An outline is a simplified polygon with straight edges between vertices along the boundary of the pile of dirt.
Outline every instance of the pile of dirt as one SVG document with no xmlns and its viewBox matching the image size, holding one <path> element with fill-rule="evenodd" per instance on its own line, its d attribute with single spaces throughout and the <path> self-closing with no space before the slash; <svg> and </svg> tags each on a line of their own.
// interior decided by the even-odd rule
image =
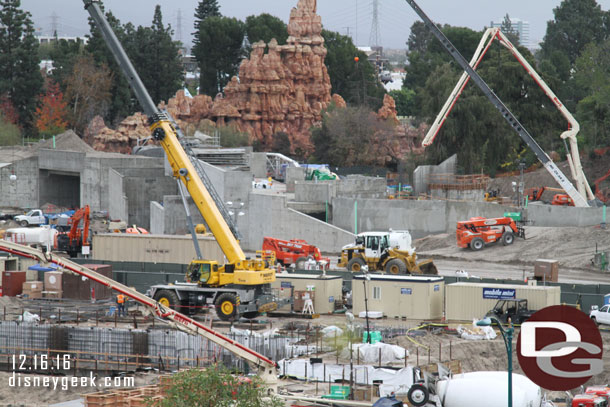
<svg viewBox="0 0 610 407">
<path fill-rule="evenodd" d="M 30 147 L 36 152 L 42 149 L 53 149 L 69 151 L 86 152 L 84 153 L 96 151 L 81 139 L 73 130 L 69 130 L 53 138 L 40 141 Z"/>
<path fill-rule="evenodd" d="M 595 227 L 559 227 L 555 228 L 535 227 L 526 227 L 526 240 L 517 238 L 511 246 L 503 246 L 499 243 L 489 245 L 481 251 L 474 251 L 457 247 L 455 234 L 442 234 L 429 236 L 415 241 L 415 246 L 420 257 L 426 256 L 473 261 L 489 261 L 493 255 L 493 262 L 517 264 L 532 264 L 539 258 L 558 260 L 562 268 L 589 269 L 593 267 L 591 261 L 596 251 L 610 251 L 610 229 L 603 229 Z"/>
</svg>

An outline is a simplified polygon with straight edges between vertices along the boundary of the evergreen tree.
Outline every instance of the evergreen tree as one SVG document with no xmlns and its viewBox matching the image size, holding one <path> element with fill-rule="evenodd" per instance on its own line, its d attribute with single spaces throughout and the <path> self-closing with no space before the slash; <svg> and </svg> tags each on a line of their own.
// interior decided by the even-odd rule
<svg viewBox="0 0 610 407">
<path fill-rule="evenodd" d="M 245 27 L 244 23 L 234 18 L 220 17 L 209 17 L 200 23 L 196 44 L 193 49 L 193 53 L 197 59 L 200 70 L 200 93 L 213 96 L 222 91 L 224 87 L 232 77 L 237 74 L 244 52 L 242 46 L 245 33 Z"/>
<path fill-rule="evenodd" d="M 170 26 L 164 27 L 162 19 L 161 7 L 157 4 L 151 28 L 138 27 L 136 35 L 136 49 L 133 50 L 136 68 L 153 101 L 157 104 L 162 101 L 166 101 L 175 95 L 176 91 L 183 85 L 183 71 L 178 44 L 172 41 L 172 31 Z"/>
<path fill-rule="evenodd" d="M 257 16 L 251 15 L 246 18 L 246 32 L 250 45 L 262 40 L 266 43 L 269 43 L 274 37 L 280 45 L 285 44 L 288 37 L 287 26 L 281 19 L 266 13 L 263 13 Z"/>
<path fill-rule="evenodd" d="M 610 146 L 610 38 L 600 44 L 592 43 L 585 49 L 577 60 L 575 66 L 574 77 L 575 87 L 581 90 L 584 95 L 577 105 L 576 115 L 581 125 L 581 135 L 589 147 Z"/>
<path fill-rule="evenodd" d="M 206 18 L 211 17 L 221 17 L 220 8 L 217 0 L 201 0 L 198 5 L 195 11 L 195 20 L 194 25 L 195 31 L 193 34 L 195 37 L 195 42 L 197 39 L 197 34 L 199 31 L 201 22 L 203 22 Z"/>
<path fill-rule="evenodd" d="M 509 39 L 514 45 L 519 45 L 520 43 L 520 39 L 518 31 L 513 29 L 511 20 L 509 15 L 508 12 L 505 16 L 501 26 L 500 29 Z"/>
<path fill-rule="evenodd" d="M 596 0 L 563 0 L 559 6 L 554 9 L 554 19 L 547 23 L 547 30 L 541 48 L 543 57 L 549 58 L 555 50 L 566 54 L 572 66 L 581 53 L 590 42 L 600 43 L 610 37 L 610 27 L 608 23 L 609 14 L 601 9 Z"/>
<path fill-rule="evenodd" d="M 138 110 L 138 105 L 136 100 L 133 96 L 128 83 L 110 51 L 94 21 L 89 18 L 90 30 L 89 40 L 85 49 L 88 53 L 92 55 L 96 65 L 99 67 L 104 66 L 108 67 L 113 74 L 111 90 L 112 97 L 108 109 L 104 109 L 106 113 L 104 117 L 108 123 L 114 124 L 120 122 L 122 119 Z M 130 24 L 126 25 L 130 30 L 128 34 L 117 18 L 110 12 L 106 12 L 106 18 L 118 39 L 126 51 L 128 55 L 133 47 L 134 37 L 133 26 Z"/>
<path fill-rule="evenodd" d="M 49 57 L 53 62 L 53 69 L 51 76 L 54 81 L 59 84 L 60 88 L 65 91 L 67 85 L 66 80 L 72 73 L 74 65 L 76 59 L 83 54 L 85 45 L 81 39 L 79 39 L 75 42 L 61 39 L 50 44 Z"/>
<path fill-rule="evenodd" d="M 20 0 L 0 0 L 0 96 L 6 97 L 15 108 L 19 116 L 19 124 L 27 130 L 32 130 L 32 115 L 36 109 L 37 97 L 41 90 L 43 84 L 43 80 L 39 70 L 38 51 L 38 43 L 34 35 L 34 31 L 30 13 L 24 11 L 20 9 L 21 4 Z"/>
<path fill-rule="evenodd" d="M 378 80 L 373 66 L 368 60 L 366 54 L 358 50 L 353 43 L 351 37 L 323 29 L 322 33 L 327 51 L 325 61 L 331 81 L 332 92 L 341 95 L 347 103 L 360 106 L 367 106 L 375 111 L 381 107 L 385 90 Z"/>
</svg>

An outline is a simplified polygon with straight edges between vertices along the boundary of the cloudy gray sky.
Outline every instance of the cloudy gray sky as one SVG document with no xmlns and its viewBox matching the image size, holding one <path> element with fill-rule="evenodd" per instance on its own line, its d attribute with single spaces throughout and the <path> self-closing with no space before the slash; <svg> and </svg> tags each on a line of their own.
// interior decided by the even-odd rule
<svg viewBox="0 0 610 407">
<path fill-rule="evenodd" d="M 561 0 L 514 0 L 508 1 L 486 0 L 419 0 L 418 4 L 435 22 L 468 27 L 479 31 L 493 20 L 499 20 L 506 14 L 529 22 L 531 42 L 535 44 L 542 40 L 546 29 L 546 23 L 553 18 L 553 9 L 560 4 Z M 150 25 L 155 5 L 161 5 L 165 22 L 171 24 L 176 31 L 176 38 L 181 32 L 183 42 L 190 42 L 193 29 L 193 16 L 198 0 L 105 0 L 104 4 L 124 23 L 130 21 L 136 25 Z M 345 34 L 349 33 L 358 45 L 369 46 L 373 13 L 373 0 L 318 0 L 318 11 L 326 28 Z M 56 25 L 59 35 L 83 35 L 88 32 L 87 15 L 81 0 L 22 0 L 22 7 L 31 12 L 36 28 L 47 34 L 52 33 L 52 27 Z M 418 17 L 404 0 L 379 0 L 379 10 L 380 44 L 389 48 L 404 48 L 409 34 L 409 28 Z M 297 0 L 219 0 L 223 15 L 244 19 L 249 15 L 267 12 L 287 21 L 291 8 L 296 5 Z M 610 9 L 610 0 L 596 0 L 604 10 Z M 181 16 L 181 26 L 177 25 Z"/>
</svg>

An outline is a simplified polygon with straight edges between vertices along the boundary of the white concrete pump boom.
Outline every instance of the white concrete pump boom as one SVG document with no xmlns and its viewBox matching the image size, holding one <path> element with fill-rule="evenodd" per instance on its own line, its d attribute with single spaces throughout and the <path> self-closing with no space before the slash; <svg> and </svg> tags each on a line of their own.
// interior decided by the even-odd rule
<svg viewBox="0 0 610 407">
<path fill-rule="evenodd" d="M 589 207 L 589 204 L 547 154 L 539 145 L 513 114 L 466 60 L 438 27 L 430 19 L 417 4 L 414 0 L 405 0 L 420 17 L 431 32 L 439 40 L 446 50 L 456 61 L 481 90 L 490 101 L 500 112 L 509 125 L 518 133 L 521 138 L 535 154 L 538 159 L 553 177 L 572 199 L 576 207 Z"/>
<path fill-rule="evenodd" d="M 475 71 L 489 49 L 494 40 L 498 40 L 500 44 L 507 48 L 540 87 L 568 122 L 568 129 L 559 136 L 564 140 L 569 140 L 570 147 L 566 148 L 568 162 L 570 166 L 572 178 L 576 181 L 577 190 L 590 201 L 596 199 L 583 171 L 579 156 L 578 145 L 576 137 L 580 129 L 578 122 L 541 77 L 500 29 L 500 28 L 487 28 L 469 64 Z M 422 143 L 423 148 L 431 145 L 463 91 L 470 78 L 467 72 L 464 72 L 430 128 Z"/>
<path fill-rule="evenodd" d="M 277 381 L 277 366 L 272 360 L 213 330 L 187 316 L 167 307 L 139 292 L 65 258 L 56 256 L 51 253 L 46 253 L 34 248 L 6 241 L 0 239 L 0 250 L 22 257 L 30 258 L 43 264 L 53 263 L 62 268 L 101 284 L 127 296 L 150 309 L 156 316 L 170 323 L 178 329 L 189 334 L 201 336 L 217 344 L 237 356 L 244 359 L 256 368 L 259 376 L 272 392 L 276 393 Z"/>
</svg>

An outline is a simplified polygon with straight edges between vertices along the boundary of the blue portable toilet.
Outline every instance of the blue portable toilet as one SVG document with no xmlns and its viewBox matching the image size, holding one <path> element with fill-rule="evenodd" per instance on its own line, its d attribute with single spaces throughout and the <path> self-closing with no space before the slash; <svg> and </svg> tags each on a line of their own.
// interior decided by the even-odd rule
<svg viewBox="0 0 610 407">
<path fill-rule="evenodd" d="M 606 305 L 610 304 L 610 294 L 606 294 L 605 296 L 604 294 L 604 305 Z"/>
</svg>

